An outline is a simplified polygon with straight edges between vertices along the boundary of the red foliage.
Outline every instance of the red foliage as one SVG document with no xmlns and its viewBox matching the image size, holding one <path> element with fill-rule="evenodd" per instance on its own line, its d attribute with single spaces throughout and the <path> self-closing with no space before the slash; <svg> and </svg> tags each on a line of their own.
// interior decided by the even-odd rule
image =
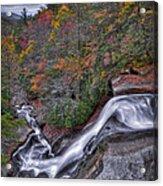
<svg viewBox="0 0 163 186">
<path fill-rule="evenodd" d="M 46 81 L 46 78 L 44 74 L 42 73 L 40 74 L 36 74 L 36 76 L 31 79 L 32 87 L 31 86 L 31 91 L 38 92 L 43 89 L 44 85 Z"/>
<path fill-rule="evenodd" d="M 53 11 L 51 10 L 45 10 L 44 12 L 40 14 L 38 18 L 38 22 L 40 26 L 46 26 L 50 24 L 52 19 L 53 13 Z"/>
<path fill-rule="evenodd" d="M 108 52 L 106 52 L 103 57 L 104 59 L 103 58 L 104 64 L 105 66 L 109 64 L 110 64 L 110 53 Z"/>
<path fill-rule="evenodd" d="M 65 23 L 62 27 L 61 35 L 64 36 L 66 32 L 68 32 L 74 29 L 76 26 L 72 21 L 69 21 Z"/>
<path fill-rule="evenodd" d="M 22 50 L 25 50 L 28 44 L 28 40 L 26 36 L 22 36 L 21 42 L 20 40 L 19 42 Z"/>
</svg>

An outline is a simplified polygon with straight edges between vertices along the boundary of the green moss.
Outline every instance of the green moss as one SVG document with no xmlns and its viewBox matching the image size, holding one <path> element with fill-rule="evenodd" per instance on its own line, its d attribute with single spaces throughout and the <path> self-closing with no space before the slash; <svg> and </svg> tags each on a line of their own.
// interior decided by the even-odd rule
<svg viewBox="0 0 163 186">
<path fill-rule="evenodd" d="M 7 114 L 3 114 L 1 117 L 1 129 L 2 139 L 6 140 L 7 138 L 7 141 L 17 141 L 16 132 L 17 134 L 16 129 L 17 131 L 18 127 L 22 127 L 26 126 L 26 121 L 23 119 L 14 119 L 13 115 L 9 114 L 11 113 L 5 113 Z"/>
<path fill-rule="evenodd" d="M 1 156 L 1 164 L 2 166 L 6 166 L 7 162 L 8 164 L 9 158 L 6 154 L 2 153 Z"/>
</svg>

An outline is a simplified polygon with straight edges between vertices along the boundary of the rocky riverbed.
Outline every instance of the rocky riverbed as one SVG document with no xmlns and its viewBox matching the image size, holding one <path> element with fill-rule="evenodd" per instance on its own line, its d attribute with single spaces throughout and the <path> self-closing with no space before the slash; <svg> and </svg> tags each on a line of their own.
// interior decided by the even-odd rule
<svg viewBox="0 0 163 186">
<path fill-rule="evenodd" d="M 157 131 L 156 130 L 152 131 L 147 131 L 139 133 L 133 133 L 119 134 L 108 137 L 101 142 L 94 151 L 93 154 L 87 157 L 86 161 L 81 164 L 79 173 L 73 178 L 98 179 L 116 179 L 139 180 L 153 180 L 157 179 Z M 43 133 L 49 141 L 51 145 L 53 150 L 56 154 L 60 154 L 81 132 L 84 126 L 96 120 L 105 104 L 112 96 L 106 96 L 102 97 L 98 104 L 94 113 L 84 125 L 71 129 L 59 128 L 55 126 L 48 127 L 45 122 L 45 117 L 48 111 L 48 107 L 44 104 L 42 100 L 33 100 L 29 101 L 26 92 L 20 87 L 15 87 L 13 90 L 13 94 L 15 95 L 11 101 L 12 106 L 17 105 L 30 104 L 34 107 L 34 111 L 32 114 L 36 119 L 38 123 L 41 127 L 43 129 Z M 142 68 L 134 70 L 138 73 L 136 75 L 130 74 L 122 74 L 116 79 L 111 80 L 113 93 L 115 95 L 134 92 L 139 92 L 138 89 L 144 92 L 152 92 L 156 91 L 153 88 L 149 89 L 146 87 L 151 87 L 153 74 L 152 67 L 149 66 L 147 75 L 143 78 L 139 75 L 143 73 Z M 19 145 L 24 142 L 31 131 L 30 127 L 23 127 L 19 129 Z M 16 170 L 12 169 L 8 171 L 6 168 L 3 168 L 3 172 L 8 176 L 14 176 Z M 32 173 L 23 171 L 19 176 L 22 177 L 32 177 Z M 10 154 L 16 149 L 15 144 L 12 149 L 10 148 L 9 152 Z M 38 177 L 47 177 L 47 174 L 39 174 Z M 137 79 L 145 82 L 138 83 Z"/>
<path fill-rule="evenodd" d="M 78 165 L 78 173 L 70 176 L 71 178 L 100 179 L 116 179 L 139 180 L 155 180 L 157 177 L 157 136 L 157 131 L 154 126 L 155 130 L 150 129 L 140 132 L 135 132 L 131 130 L 130 132 L 120 132 L 109 136 L 104 138 L 103 139 L 90 154 L 86 155 L 86 159 L 79 164 Z M 83 130 L 79 129 L 68 131 L 59 136 L 51 141 L 52 150 L 56 157 L 62 156 L 69 145 L 73 147 L 76 142 L 75 139 L 79 140 L 87 134 L 86 130 L 89 126 Z M 46 177 L 46 171 L 39 174 L 35 176 L 31 171 L 26 171 L 26 170 L 19 172 L 13 169 L 13 168 L 9 171 L 8 176 L 29 177 Z M 75 166 L 74 164 L 68 163 L 68 166 L 59 173 L 59 177 L 65 174 L 67 171 Z M 116 126 L 110 126 L 111 128 L 118 127 L 117 125 L 119 125 L 119 129 L 123 131 L 120 126 L 114 118 L 114 116 L 110 121 Z M 27 141 L 20 149 L 31 152 L 30 151 L 31 146 L 27 146 Z M 22 114 L 27 112 L 24 106 L 25 111 L 21 110 Z M 42 138 L 40 135 L 41 144 L 43 145 Z M 31 121 L 35 126 L 32 116 Z M 14 162 L 19 157 L 14 157 Z M 37 127 L 33 129 L 37 131 Z M 26 118 L 29 118 L 28 113 Z M 31 143 L 35 143 L 35 139 L 34 141 Z M 32 137 L 33 134 L 29 135 Z M 104 110 L 106 113 L 106 109 L 104 109 Z M 70 151 L 74 149 L 70 149 Z"/>
</svg>

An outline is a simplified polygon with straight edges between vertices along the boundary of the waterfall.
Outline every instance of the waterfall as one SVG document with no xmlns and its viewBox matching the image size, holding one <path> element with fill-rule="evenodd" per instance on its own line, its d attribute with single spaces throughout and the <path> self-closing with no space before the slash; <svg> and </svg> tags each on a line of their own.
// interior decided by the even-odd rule
<svg viewBox="0 0 163 186">
<path fill-rule="evenodd" d="M 17 149 L 13 155 L 12 159 L 19 169 L 18 174 L 23 171 L 31 171 L 36 178 L 39 174 L 44 173 L 51 178 L 59 177 L 64 178 L 70 178 L 78 172 L 81 163 L 86 159 L 88 155 L 91 155 L 94 150 L 102 140 L 106 137 L 116 133 L 125 132 L 142 131 L 156 128 L 157 116 L 157 96 L 153 94 L 131 94 L 127 95 L 117 96 L 108 101 L 102 110 L 97 120 L 87 126 L 82 130 L 80 135 L 74 139 L 72 143 L 59 155 L 55 155 L 55 152 L 52 152 L 52 148 L 45 136 L 43 134 L 36 120 L 31 115 L 32 107 L 27 105 L 20 106 L 16 106 L 18 117 L 24 117 L 29 125 L 33 130 L 33 131 L 28 137 L 24 144 Z"/>
</svg>

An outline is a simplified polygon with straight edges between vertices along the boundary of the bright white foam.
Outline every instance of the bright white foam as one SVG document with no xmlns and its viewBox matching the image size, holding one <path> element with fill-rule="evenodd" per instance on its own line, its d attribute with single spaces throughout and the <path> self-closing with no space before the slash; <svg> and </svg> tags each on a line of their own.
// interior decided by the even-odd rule
<svg viewBox="0 0 163 186">
<path fill-rule="evenodd" d="M 21 172 L 22 170 L 29 171 L 34 171 L 34 177 L 41 173 L 46 173 L 50 177 L 56 177 L 66 167 L 75 162 L 73 168 L 62 174 L 61 177 L 66 178 L 71 178 L 71 174 L 75 173 L 79 167 L 80 163 L 94 150 L 102 139 L 109 135 L 120 132 L 138 131 L 150 129 L 156 128 L 154 127 L 156 115 L 158 114 L 153 111 L 157 110 L 157 96 L 150 94 L 135 94 L 131 95 L 118 96 L 113 98 L 107 102 L 96 121 L 85 128 L 83 130 L 82 134 L 77 137 L 71 145 L 60 155 L 55 157 L 53 153 L 50 145 L 43 135 L 41 131 L 34 118 L 30 116 L 32 108 L 28 106 L 24 106 L 20 109 L 16 109 L 18 114 L 23 114 L 29 124 L 33 123 L 32 127 L 34 131 L 28 138 L 24 144 L 13 154 L 13 159 L 16 163 L 20 163 L 19 167 Z M 111 120 L 114 116 L 116 122 Z M 151 103 L 155 101 L 153 105 Z"/>
</svg>

